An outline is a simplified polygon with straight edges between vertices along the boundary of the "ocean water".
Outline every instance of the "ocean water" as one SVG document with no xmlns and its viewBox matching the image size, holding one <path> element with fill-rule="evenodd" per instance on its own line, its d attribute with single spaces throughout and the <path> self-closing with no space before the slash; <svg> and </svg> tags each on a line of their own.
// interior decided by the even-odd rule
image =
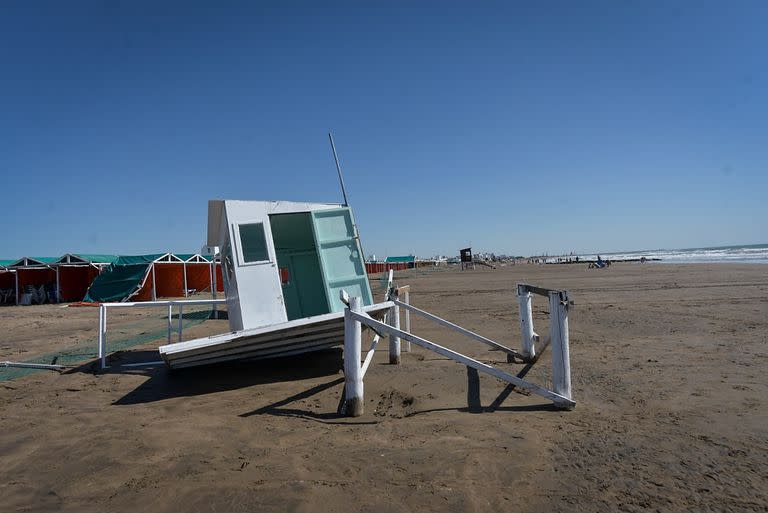
<svg viewBox="0 0 768 513">
<path fill-rule="evenodd" d="M 663 249 L 606 253 L 601 253 L 600 256 L 615 261 L 634 259 L 638 259 L 642 257 L 658 259 L 666 263 L 757 263 L 768 264 L 768 244 L 758 244 L 756 245 L 726 246 L 716 247 L 679 249 Z M 595 259 L 597 255 L 579 255 L 584 259 Z"/>
</svg>

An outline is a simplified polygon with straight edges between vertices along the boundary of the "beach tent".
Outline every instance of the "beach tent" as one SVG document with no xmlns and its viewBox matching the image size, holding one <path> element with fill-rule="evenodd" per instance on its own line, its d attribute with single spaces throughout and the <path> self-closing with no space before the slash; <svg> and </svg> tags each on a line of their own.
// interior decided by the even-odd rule
<svg viewBox="0 0 768 513">
<path fill-rule="evenodd" d="M 217 291 L 223 291 L 220 268 L 214 273 L 214 262 L 196 254 L 178 255 L 171 253 L 129 256 L 120 256 L 93 281 L 84 299 L 87 302 L 153 301 L 160 297 L 176 297 L 187 296 L 191 288 L 198 292 L 212 289 L 215 283 Z M 190 276 L 195 286 L 190 285 Z M 217 262 L 215 267 L 221 267 Z"/>
<path fill-rule="evenodd" d="M 14 260 L 0 260 L 0 304 L 15 304 L 15 290 L 16 284 L 15 275 L 15 270 L 9 267 L 10 265 L 14 263 Z"/>
<path fill-rule="evenodd" d="M 145 283 L 145 288 L 148 287 L 149 296 L 154 300 L 159 297 L 180 297 L 185 295 L 184 278 L 184 260 L 175 254 L 168 253 L 154 261 L 150 273 L 151 282 Z"/>
<path fill-rule="evenodd" d="M 216 265 L 217 275 L 213 275 L 214 266 L 213 263 L 213 257 L 199 254 L 190 254 L 186 255 L 180 254 L 176 254 L 185 261 L 185 288 L 188 293 L 192 293 L 204 291 L 210 291 L 215 284 L 217 288 L 217 292 L 223 292 L 223 281 L 220 266 Z"/>
<path fill-rule="evenodd" d="M 15 261 L 7 267 L 15 270 L 15 304 L 24 304 L 52 302 L 58 302 L 57 287 L 57 273 L 53 265 L 59 258 L 53 257 L 24 257 Z"/>
<path fill-rule="evenodd" d="M 60 302 L 82 301 L 90 285 L 102 270 L 114 262 L 118 257 L 114 255 L 90 254 L 77 254 L 67 253 L 54 264 L 58 275 L 58 296 Z"/>
<path fill-rule="evenodd" d="M 153 262 L 153 268 L 149 271 L 152 282 L 148 280 L 140 293 L 140 297 L 188 297 L 190 293 L 211 291 L 216 284 L 219 293 L 223 291 L 220 269 L 217 277 L 213 277 L 213 262 L 204 256 L 197 254 L 172 254 L 168 253 Z M 154 285 L 154 295 L 151 289 Z"/>
<path fill-rule="evenodd" d="M 390 264 L 390 269 L 394 269 L 399 270 L 413 268 L 415 267 L 415 256 L 411 255 L 406 256 L 397 256 L 387 257 L 385 261 L 388 264 Z"/>
</svg>

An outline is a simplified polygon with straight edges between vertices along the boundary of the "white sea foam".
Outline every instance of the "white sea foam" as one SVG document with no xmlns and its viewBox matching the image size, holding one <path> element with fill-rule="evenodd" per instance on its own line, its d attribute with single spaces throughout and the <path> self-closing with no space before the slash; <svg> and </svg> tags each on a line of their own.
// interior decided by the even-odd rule
<svg viewBox="0 0 768 513">
<path fill-rule="evenodd" d="M 639 259 L 643 257 L 650 259 L 659 259 L 663 262 L 670 263 L 763 263 L 768 264 L 768 244 L 763 245 L 735 246 L 722 247 L 679 249 L 671 250 L 662 249 L 608 253 L 601 253 L 600 257 L 614 261 Z M 593 260 L 597 258 L 597 254 L 579 255 L 582 260 Z"/>
</svg>

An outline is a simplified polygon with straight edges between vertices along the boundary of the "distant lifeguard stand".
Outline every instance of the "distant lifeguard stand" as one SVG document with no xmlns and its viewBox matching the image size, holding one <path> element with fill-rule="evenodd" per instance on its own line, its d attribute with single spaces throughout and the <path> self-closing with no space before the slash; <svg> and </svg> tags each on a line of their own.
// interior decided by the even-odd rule
<svg viewBox="0 0 768 513">
<path fill-rule="evenodd" d="M 471 248 L 460 249 L 460 261 L 462 270 L 470 269 L 475 269 Z"/>
</svg>

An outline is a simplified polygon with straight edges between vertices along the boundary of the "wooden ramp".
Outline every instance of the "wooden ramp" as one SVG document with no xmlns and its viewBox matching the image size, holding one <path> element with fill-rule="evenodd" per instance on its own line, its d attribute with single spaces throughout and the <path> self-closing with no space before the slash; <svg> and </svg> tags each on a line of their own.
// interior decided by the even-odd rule
<svg viewBox="0 0 768 513">
<path fill-rule="evenodd" d="M 168 366 L 175 369 L 245 359 L 262 359 L 286 356 L 324 349 L 344 344 L 344 311 L 288 321 L 284 323 L 165 345 L 159 348 L 159 353 Z M 382 319 L 389 308 L 393 306 L 393 302 L 385 302 L 363 307 L 362 311 L 376 319 Z"/>
</svg>

